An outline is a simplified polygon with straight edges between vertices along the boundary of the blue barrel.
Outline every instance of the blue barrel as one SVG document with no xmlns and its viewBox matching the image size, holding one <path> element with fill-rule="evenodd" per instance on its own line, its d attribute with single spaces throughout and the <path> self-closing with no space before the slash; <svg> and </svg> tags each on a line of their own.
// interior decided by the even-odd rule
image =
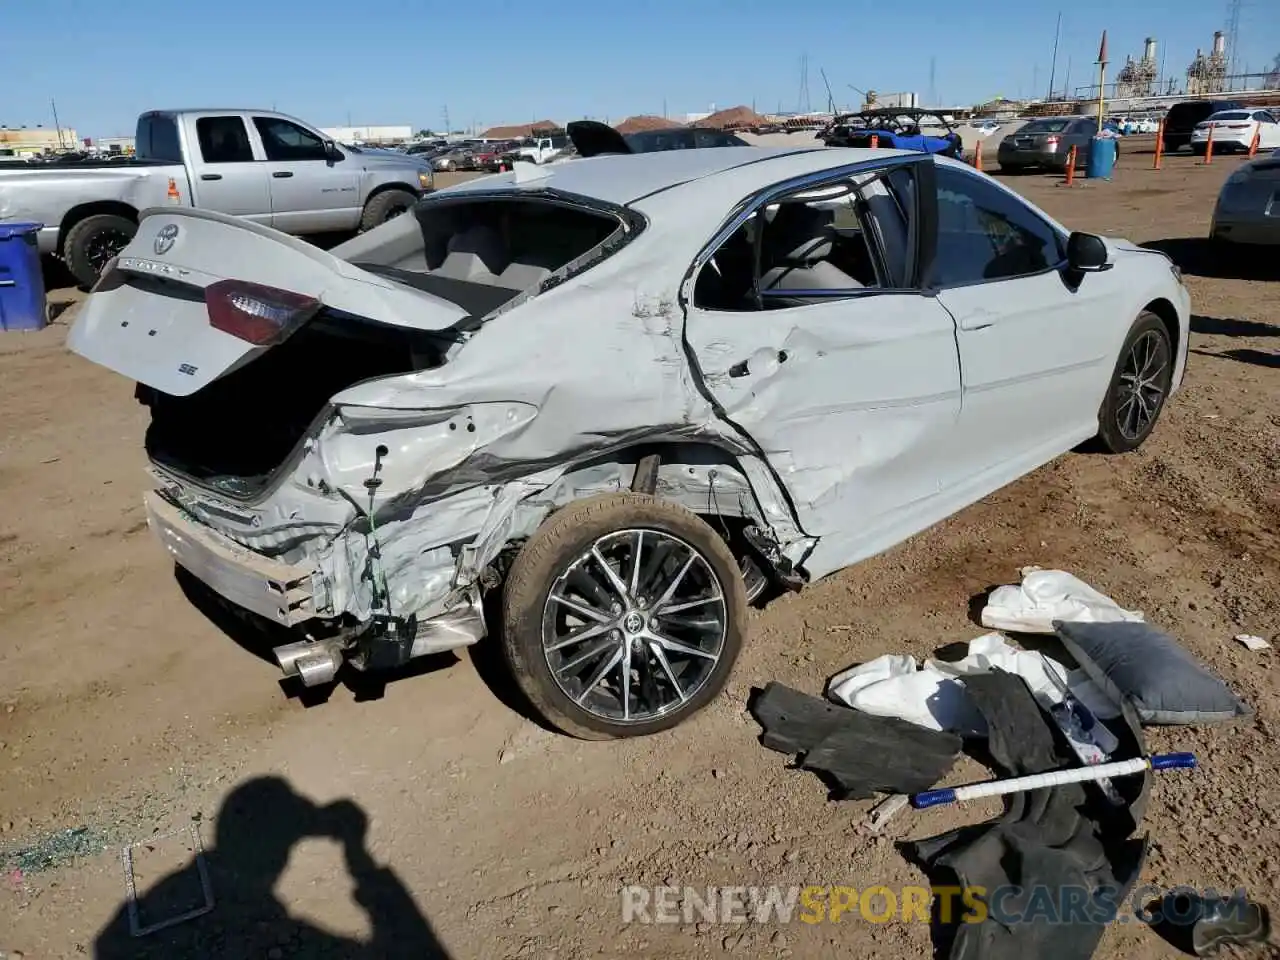
<svg viewBox="0 0 1280 960">
<path fill-rule="evenodd" d="M 0 330 L 39 330 L 47 324 L 46 294 L 37 242 L 37 234 L 44 224 L 29 222 L 0 222 Z"/>
<path fill-rule="evenodd" d="M 1105 137 L 1096 137 L 1091 140 L 1087 164 L 1086 176 L 1090 179 L 1110 179 L 1115 166 L 1118 152 L 1118 142 L 1115 138 Z"/>
</svg>

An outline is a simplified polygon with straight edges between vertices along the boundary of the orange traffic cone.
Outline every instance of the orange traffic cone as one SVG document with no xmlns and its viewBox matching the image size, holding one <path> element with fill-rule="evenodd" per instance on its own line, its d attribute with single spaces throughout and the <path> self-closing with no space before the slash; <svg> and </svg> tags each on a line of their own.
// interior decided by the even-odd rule
<svg viewBox="0 0 1280 960">
<path fill-rule="evenodd" d="M 166 195 L 166 202 L 171 205 L 181 205 L 181 197 L 174 178 L 169 178 Z"/>
<path fill-rule="evenodd" d="M 1260 139 L 1260 128 L 1255 130 L 1248 152 L 1248 157 L 1252 158 L 1256 156 L 1258 151 Z"/>
<path fill-rule="evenodd" d="M 980 140 L 975 147 L 973 167 L 979 172 L 983 171 L 982 148 L 982 143 Z"/>
<path fill-rule="evenodd" d="M 879 142 L 879 138 L 877 134 L 872 134 L 870 141 L 870 149 L 877 149 Z"/>
<path fill-rule="evenodd" d="M 1163 150 L 1163 137 L 1165 121 L 1162 117 L 1159 124 L 1156 136 L 1157 136 L 1153 166 L 1154 171 L 1161 169 Z"/>
<path fill-rule="evenodd" d="M 1065 173 L 1065 185 L 1069 187 L 1073 185 L 1077 152 L 1077 148 L 1072 146 L 1068 155 Z"/>
<path fill-rule="evenodd" d="M 1203 163 L 1207 165 L 1211 164 L 1213 153 L 1213 136 L 1214 128 L 1210 125 L 1207 139 L 1205 157 Z"/>
</svg>

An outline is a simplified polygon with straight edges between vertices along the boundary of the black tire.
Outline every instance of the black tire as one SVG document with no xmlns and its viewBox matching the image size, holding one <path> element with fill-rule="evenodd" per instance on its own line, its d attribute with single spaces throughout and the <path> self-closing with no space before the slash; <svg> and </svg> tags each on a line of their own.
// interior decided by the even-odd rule
<svg viewBox="0 0 1280 960">
<path fill-rule="evenodd" d="M 366 203 L 359 226 L 362 231 L 370 230 L 408 211 L 416 204 L 418 197 L 408 190 L 390 189 L 375 195 Z"/>
<path fill-rule="evenodd" d="M 71 227 L 66 236 L 63 248 L 63 258 L 72 276 L 84 287 L 90 287 L 98 280 L 101 270 L 111 258 L 118 254 L 136 234 L 137 223 L 123 216 L 112 214 L 100 214 L 87 217 Z"/>
<path fill-rule="evenodd" d="M 725 540 L 694 514 L 680 506 L 645 494 L 619 493 L 578 500 L 550 516 L 519 551 L 506 579 L 503 598 L 502 645 L 512 676 L 534 708 L 556 728 L 577 738 L 597 740 L 648 735 L 674 726 L 701 710 L 722 691 L 744 641 L 748 608 L 741 570 Z M 657 691 L 658 683 L 681 695 L 680 703 L 651 718 L 636 720 L 612 719 L 581 705 L 567 694 L 554 675 L 543 643 L 544 627 L 561 608 L 550 601 L 553 589 L 605 536 L 627 530 L 639 530 L 665 536 L 705 561 L 697 569 L 712 574 L 722 600 L 723 632 L 718 657 L 699 678 L 699 657 L 683 661 L 681 675 L 697 679 L 691 692 L 667 681 L 673 668 L 668 663 L 666 675 L 652 652 L 643 650 L 636 671 L 636 704 L 645 690 Z M 620 628 L 634 614 L 622 609 L 607 635 L 600 634 L 593 643 L 600 646 L 625 637 Z M 608 646 L 599 658 L 586 661 L 583 672 L 612 660 Z M 588 683 L 580 699 L 594 692 L 609 694 L 609 689 Z M 663 575 L 661 564 L 653 572 L 650 586 L 655 588 Z M 632 637 L 633 650 L 639 650 L 640 637 Z M 574 657 L 583 647 L 570 647 Z M 616 666 L 601 679 L 609 679 Z"/>
<path fill-rule="evenodd" d="M 1132 327 L 1121 351 L 1099 412 L 1099 432 L 1094 440 L 1103 452 L 1120 454 L 1137 449 L 1149 436 L 1160 416 L 1171 386 L 1175 359 L 1172 341 L 1163 321 L 1153 313 L 1144 311 Z M 1138 393 L 1153 405 L 1146 423 L 1136 423 L 1145 407 L 1134 407 L 1129 399 Z M 1133 388 L 1134 374 L 1150 384 L 1149 388 Z M 1145 352 L 1148 345 L 1154 345 L 1148 360 Z"/>
</svg>

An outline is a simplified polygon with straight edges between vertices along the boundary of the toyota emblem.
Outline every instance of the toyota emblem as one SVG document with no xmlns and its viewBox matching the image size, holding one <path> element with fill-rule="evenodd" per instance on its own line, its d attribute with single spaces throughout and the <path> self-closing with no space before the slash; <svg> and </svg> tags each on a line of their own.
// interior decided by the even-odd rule
<svg viewBox="0 0 1280 960">
<path fill-rule="evenodd" d="M 172 248 L 179 234 L 179 227 L 175 224 L 168 224 L 161 228 L 157 233 L 154 242 L 153 248 L 156 255 L 164 255 Z"/>
</svg>

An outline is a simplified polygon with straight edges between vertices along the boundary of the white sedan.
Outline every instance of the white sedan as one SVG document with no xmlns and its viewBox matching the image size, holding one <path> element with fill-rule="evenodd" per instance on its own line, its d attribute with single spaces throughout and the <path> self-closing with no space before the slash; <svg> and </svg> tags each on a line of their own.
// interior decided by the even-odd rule
<svg viewBox="0 0 1280 960">
<path fill-rule="evenodd" d="M 327 252 L 242 218 L 178 208 L 153 211 L 85 303 L 68 340 L 75 353 L 135 380 L 152 417 L 146 440 L 155 489 L 145 496 L 150 525 L 176 562 L 228 601 L 296 634 L 274 651 L 282 670 L 309 685 L 330 683 L 343 663 L 367 671 L 476 642 L 485 635 L 484 593 L 501 597 L 500 647 L 528 700 L 561 730 L 590 739 L 647 734 L 676 724 L 706 705 L 724 686 L 749 630 L 748 604 L 768 588 L 795 589 L 901 542 L 1091 438 L 1106 452 L 1129 452 L 1145 442 L 1186 367 L 1190 302 L 1178 270 L 1164 254 L 1068 229 L 1003 185 L 961 163 L 920 152 L 802 147 L 683 150 L 593 157 L 478 179 L 427 195 L 411 212 Z"/>
<path fill-rule="evenodd" d="M 1259 150 L 1269 150 L 1280 147 L 1280 122 L 1270 110 L 1260 109 L 1235 109 L 1216 112 L 1195 127 L 1191 137 L 1191 148 L 1194 153 L 1203 155 L 1206 151 L 1211 129 L 1215 152 L 1230 150 L 1248 150 L 1257 136 Z"/>
</svg>

